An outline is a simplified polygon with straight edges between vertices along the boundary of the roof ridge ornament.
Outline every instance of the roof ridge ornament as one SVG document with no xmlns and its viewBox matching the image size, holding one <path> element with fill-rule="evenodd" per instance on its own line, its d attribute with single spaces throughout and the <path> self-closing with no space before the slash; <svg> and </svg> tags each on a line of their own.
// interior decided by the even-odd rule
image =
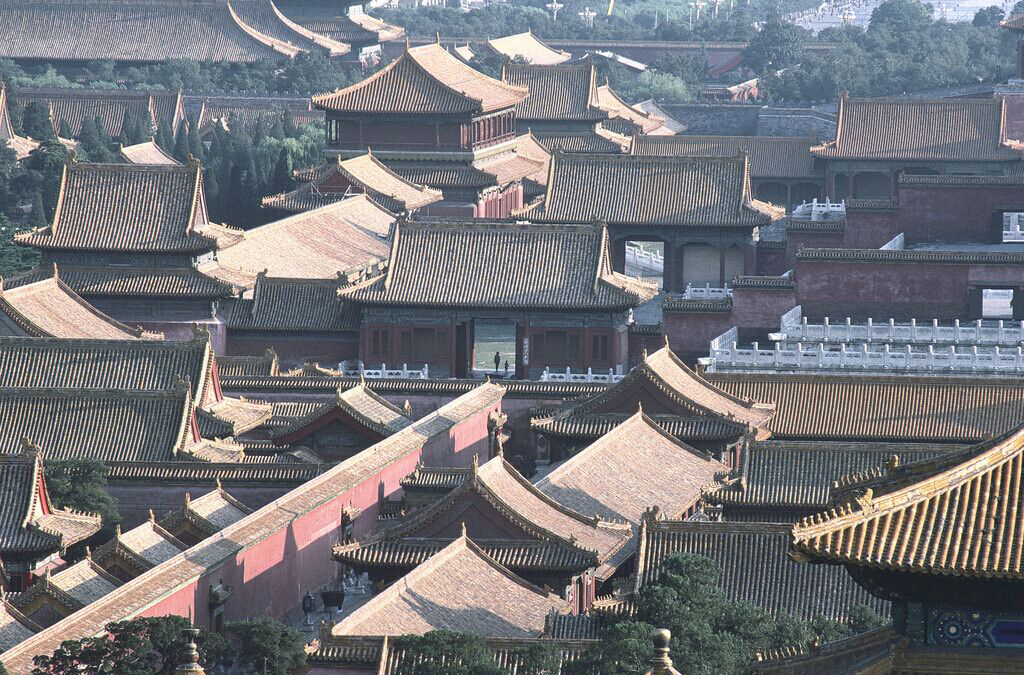
<svg viewBox="0 0 1024 675">
<path fill-rule="evenodd" d="M 647 671 L 645 675 L 680 675 L 679 671 L 673 667 L 673 663 L 670 656 L 670 648 L 671 632 L 666 629 L 656 629 L 652 631 L 650 636 L 654 646 L 654 654 L 651 659 L 651 668 Z"/>
</svg>

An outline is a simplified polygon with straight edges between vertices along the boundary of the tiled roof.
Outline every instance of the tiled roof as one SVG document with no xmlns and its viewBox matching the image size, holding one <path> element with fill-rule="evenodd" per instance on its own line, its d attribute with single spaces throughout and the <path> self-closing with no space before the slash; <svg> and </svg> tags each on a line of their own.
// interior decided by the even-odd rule
<svg viewBox="0 0 1024 675">
<path fill-rule="evenodd" d="M 335 625 L 332 632 L 336 635 L 389 635 L 422 634 L 431 630 L 443 629 L 469 632 L 490 637 L 537 637 L 544 629 L 544 619 L 550 610 L 562 611 L 565 603 L 560 598 L 532 585 L 516 576 L 489 557 L 475 544 L 463 535 Z"/>
<path fill-rule="evenodd" d="M 74 564 L 49 577 L 50 585 L 72 597 L 83 606 L 87 605 L 117 588 L 120 584 L 117 579 L 113 578 L 91 560 L 85 559 Z"/>
<path fill-rule="evenodd" d="M 470 469 L 451 467 L 429 467 L 418 464 L 415 471 L 401 480 L 401 485 L 404 490 L 425 491 L 448 492 L 461 485 L 471 478 L 472 473 Z"/>
<path fill-rule="evenodd" d="M 367 79 L 343 89 L 313 97 L 313 106 L 325 110 L 356 112 L 430 114 L 488 112 L 516 105 L 528 95 L 524 89 L 497 81 L 472 68 L 453 56 L 439 44 L 429 44 L 407 49 L 400 57 Z"/>
<path fill-rule="evenodd" d="M 64 0 L 2 0 L 0 10 L 6 19 L 0 27 L 0 58 L 33 59 L 48 61 L 68 61 L 107 60 L 127 62 L 158 62 L 170 59 L 202 61 L 250 62 L 295 55 L 303 50 L 266 35 L 244 21 L 231 2 L 204 0 L 186 3 L 158 0 L 74 3 Z M 244 7 L 255 0 L 241 0 L 240 7 Z"/>
<path fill-rule="evenodd" d="M 395 214 L 418 209 L 442 199 L 442 193 L 438 190 L 411 182 L 387 167 L 370 153 L 327 164 L 308 181 L 291 192 L 265 197 L 262 202 L 266 207 L 292 211 L 302 211 L 338 201 L 354 194 L 366 194 L 377 204 Z M 344 188 L 331 186 L 339 176 L 347 183 Z"/>
<path fill-rule="evenodd" d="M 9 289 L 3 288 L 0 280 L 0 312 L 28 335 L 34 337 L 80 338 L 117 340 L 134 339 L 160 339 L 161 334 L 145 332 L 140 328 L 128 326 L 103 313 L 85 301 L 56 275 L 49 278 Z"/>
<path fill-rule="evenodd" d="M 297 279 L 271 278 L 261 274 L 256 280 L 251 299 L 243 298 L 236 300 L 227 319 L 228 328 L 236 330 L 269 330 L 321 332 L 355 331 L 358 325 L 360 310 L 352 303 L 338 296 L 340 285 L 338 279 Z"/>
<path fill-rule="evenodd" d="M 915 263 L 922 264 L 995 265 L 1008 265 L 1016 267 L 1024 265 L 1024 252 L 1016 250 L 977 250 L 973 251 L 909 249 L 803 248 L 796 253 L 795 260 L 804 261 L 897 264 Z"/>
<path fill-rule="evenodd" d="M 5 651 L 11 648 L 40 631 L 41 627 L 26 617 L 12 604 L 3 598 L 0 602 L 0 651 Z"/>
<path fill-rule="evenodd" d="M 930 444 L 857 443 L 827 444 L 803 441 L 769 441 L 752 443 L 742 454 L 740 470 L 735 475 L 723 479 L 721 488 L 708 493 L 704 499 L 713 503 L 763 507 L 824 508 L 828 506 L 832 484 L 845 476 L 883 465 L 896 453 L 902 460 L 911 462 L 940 455 L 957 447 Z"/>
<path fill-rule="evenodd" d="M 687 125 L 673 118 L 668 112 L 658 105 L 654 99 L 649 99 L 632 105 L 635 110 L 664 120 L 665 127 L 677 134 L 681 134 L 687 130 Z"/>
<path fill-rule="evenodd" d="M 504 64 L 502 72 L 503 81 L 528 90 L 530 95 L 516 106 L 516 116 L 518 120 L 600 121 L 608 118 L 608 113 L 597 105 L 596 83 L 593 63 L 589 60 L 570 64 L 548 65 Z"/>
<path fill-rule="evenodd" d="M 572 55 L 567 52 L 551 48 L 537 38 L 528 30 L 527 32 L 510 35 L 504 37 L 487 40 L 487 44 L 496 52 L 510 59 L 521 59 L 531 64 L 538 65 L 553 65 L 562 63 L 571 59 Z"/>
<path fill-rule="evenodd" d="M 639 135 L 632 138 L 631 153 L 635 155 L 679 156 L 708 156 L 735 157 L 740 150 L 750 156 L 750 173 L 753 178 L 775 177 L 786 178 L 818 178 L 822 171 L 815 166 L 815 161 L 810 152 L 810 147 L 816 144 L 815 138 L 751 136 L 690 136 L 686 135 L 666 136 Z"/>
<path fill-rule="evenodd" d="M 504 567 L 522 572 L 531 571 L 568 571 L 573 574 L 580 573 L 593 565 L 594 557 L 577 548 L 566 546 L 558 542 L 542 542 L 527 540 L 506 541 L 478 539 L 476 543 L 487 556 Z M 410 568 L 421 564 L 451 543 L 451 539 L 405 537 L 395 540 L 381 540 L 365 544 L 353 544 L 335 547 L 334 559 L 349 566 L 383 568 Z"/>
<path fill-rule="evenodd" d="M 475 161 L 471 167 L 493 177 L 493 184 L 504 185 L 527 177 L 542 183 L 546 179 L 550 154 L 540 144 L 535 142 L 529 135 L 518 136 L 516 152 L 510 152 L 502 153 L 492 158 L 487 158 Z"/>
<path fill-rule="evenodd" d="M 596 88 L 596 101 L 597 105 L 607 111 L 613 119 L 620 119 L 635 127 L 640 134 L 670 135 L 674 133 L 666 124 L 665 119 L 643 111 L 632 106 L 619 97 L 607 83 Z"/>
<path fill-rule="evenodd" d="M 594 440 L 610 432 L 631 416 L 627 413 L 570 414 L 563 416 L 551 411 L 543 415 L 531 419 L 531 429 L 545 435 L 553 435 Z M 742 435 L 743 430 L 741 426 L 727 419 L 705 416 L 681 417 L 673 415 L 663 415 L 651 414 L 650 419 L 660 428 L 674 437 L 691 441 L 700 440 L 725 440 Z"/>
<path fill-rule="evenodd" d="M 269 120 L 282 119 L 286 111 L 290 114 L 295 125 L 299 126 L 325 120 L 324 111 L 312 110 L 309 98 L 291 95 L 227 94 L 187 95 L 183 98 L 191 118 L 198 120 L 199 129 L 206 131 L 218 125 L 230 129 L 234 124 L 235 128 L 251 134 L 259 119 Z"/>
<path fill-rule="evenodd" d="M 360 383 L 359 377 L 333 376 L 308 376 L 285 374 L 222 378 L 222 384 L 225 390 L 249 392 L 301 392 L 333 395 L 339 387 L 350 387 Z M 398 395 L 423 394 L 432 395 L 443 394 L 446 398 L 463 394 L 474 390 L 480 384 L 478 379 L 384 379 L 367 381 L 367 385 L 377 393 Z M 512 397 L 547 400 L 553 399 L 564 399 L 594 394 L 608 389 L 607 385 L 595 383 L 567 382 L 552 382 L 508 380 L 501 385 Z"/>
<path fill-rule="evenodd" d="M 775 615 L 789 614 L 806 620 L 819 616 L 834 620 L 845 620 L 852 605 L 865 604 L 881 614 L 888 614 L 888 603 L 875 598 L 857 584 L 844 570 L 829 566 L 800 564 L 789 557 L 790 525 L 759 523 L 729 523 L 682 521 L 650 521 L 646 519 L 642 522 L 637 558 L 637 589 L 658 580 L 664 560 L 675 553 L 685 553 L 709 557 L 716 562 L 721 571 L 719 583 L 730 599 L 749 602 Z"/>
<path fill-rule="evenodd" d="M 337 41 L 325 35 L 319 34 L 292 21 L 283 15 L 272 0 L 229 0 L 229 9 L 246 32 L 258 31 L 259 35 L 253 35 L 261 42 L 270 43 L 276 51 L 286 54 L 293 49 L 314 52 L 326 49 L 331 56 L 338 56 L 348 53 L 352 48 L 348 45 Z"/>
<path fill-rule="evenodd" d="M 973 443 L 1014 428 L 1024 419 L 1024 386 L 1017 380 L 891 376 L 810 375 L 708 373 L 704 376 L 716 386 L 733 395 L 774 403 L 777 411 L 767 426 L 776 439 L 840 439 L 844 440 Z"/>
<path fill-rule="evenodd" d="M 191 268 L 91 267 L 61 266 L 58 271 L 61 281 L 79 295 L 86 297 L 115 297 L 122 296 L 145 297 L 176 297 L 210 299 L 223 298 L 232 294 L 231 286 Z M 5 279 L 5 286 L 11 288 L 51 277 L 54 271 L 43 268 L 38 268 L 17 277 Z"/>
<path fill-rule="evenodd" d="M 483 188 L 498 185 L 493 175 L 471 165 L 451 162 L 396 162 L 390 164 L 390 168 L 396 173 L 411 182 L 429 186 L 440 189 L 449 188 Z"/>
<path fill-rule="evenodd" d="M 890 624 L 852 637 L 821 645 L 815 644 L 810 647 L 794 646 L 757 653 L 752 672 L 762 675 L 896 675 L 893 671 L 897 656 L 904 657 L 906 642 Z"/>
<path fill-rule="evenodd" d="M 94 389 L 64 389 L 0 388 L 0 453 L 18 452 L 23 438 L 42 448 L 48 458 L 57 460 L 91 457 L 107 461 L 157 461 L 173 459 L 185 446 L 192 407 L 189 395 L 184 389 L 167 391 L 121 391 Z"/>
<path fill-rule="evenodd" d="M 727 470 L 724 465 L 668 434 L 642 412 L 637 412 L 627 420 L 544 476 L 536 485 L 540 491 L 561 504 L 579 513 L 638 524 L 644 511 L 655 506 L 671 517 L 680 515 L 696 503 L 700 497 L 702 486 L 712 481 L 717 473 Z"/>
<path fill-rule="evenodd" d="M 30 103 L 39 103 L 48 109 L 54 133 L 58 133 L 62 126 L 67 125 L 74 137 L 79 136 L 83 119 L 99 119 L 105 132 L 115 138 L 121 135 L 125 116 L 130 115 L 141 121 L 149 119 L 154 126 L 159 122 L 152 95 L 144 91 L 63 89 L 43 88 L 38 89 L 18 87 L 15 92 L 21 110 Z"/>
<path fill-rule="evenodd" d="M 470 223 L 422 223 L 400 222 L 396 227 L 387 274 L 372 283 L 342 292 L 344 296 L 358 302 L 371 304 L 438 305 L 484 307 L 557 307 L 575 309 L 635 307 L 654 296 L 656 288 L 611 271 L 606 232 L 600 227 L 495 223 L 481 221 Z"/>
<path fill-rule="evenodd" d="M 220 277 L 223 271 L 230 271 L 232 282 L 243 282 L 247 286 L 254 284 L 257 275 L 265 270 L 269 278 L 277 277 L 337 280 L 338 274 L 376 266 L 387 257 L 389 249 L 388 235 L 395 217 L 365 196 L 354 196 L 342 201 L 291 216 L 244 232 L 238 241 L 219 250 L 215 267 L 203 268 L 206 273 Z"/>
<path fill-rule="evenodd" d="M 125 146 L 121 146 L 120 151 L 123 158 L 127 163 L 136 164 L 177 165 L 180 163 L 169 155 L 152 140 L 133 145 Z"/>
<path fill-rule="evenodd" d="M 214 241 L 195 230 L 206 223 L 200 166 L 173 166 L 73 163 L 66 164 L 56 211 L 51 226 L 16 235 L 19 242 L 43 248 L 112 251 L 199 253 L 214 249 Z"/>
<path fill-rule="evenodd" d="M 0 337 L 0 388 L 77 388 L 163 391 L 174 387 L 179 378 L 190 383 L 194 398 L 205 397 L 211 357 L 209 337 L 201 334 L 189 341 L 145 341 Z"/>
<path fill-rule="evenodd" d="M 645 357 L 642 363 L 635 367 L 618 383 L 594 395 L 568 404 L 554 414 L 554 418 L 610 412 L 622 413 L 622 405 L 628 405 L 631 411 L 635 409 L 647 385 L 653 385 L 666 408 L 679 410 L 680 416 L 688 418 L 696 416 L 709 417 L 733 423 L 740 434 L 747 429 L 761 429 L 769 422 L 774 412 L 772 406 L 755 402 L 762 400 L 748 397 L 742 398 L 722 389 L 714 382 L 690 369 L 667 346 Z"/>
<path fill-rule="evenodd" d="M 243 398 L 223 397 L 221 399 L 208 404 L 203 409 L 196 413 L 211 418 L 223 426 L 226 432 L 219 437 L 241 435 L 261 425 L 270 419 L 272 412 L 272 407 L 270 403 L 264 402 L 250 401 Z"/>
<path fill-rule="evenodd" d="M 339 388 L 335 400 L 322 404 L 304 416 L 285 426 L 274 430 L 273 437 L 280 443 L 294 443 L 296 439 L 308 435 L 302 432 L 312 424 L 314 429 L 320 426 L 317 421 L 332 416 L 335 410 L 339 410 L 381 436 L 386 437 L 403 429 L 414 421 L 401 410 L 363 384 L 344 390 Z"/>
<path fill-rule="evenodd" d="M 534 131 L 533 134 L 542 145 L 550 152 L 573 153 L 607 154 L 621 152 L 623 148 L 619 144 L 607 137 L 591 132 L 564 132 Z"/>
<path fill-rule="evenodd" d="M 51 503 L 46 491 L 42 460 L 36 447 L 24 443 L 22 448 L 12 454 L 0 455 L 0 494 L 4 495 L 0 509 L 0 550 L 6 559 L 29 558 L 34 554 L 38 558 L 45 558 L 96 533 L 100 527 L 99 516 L 56 509 Z"/>
<path fill-rule="evenodd" d="M 843 159 L 988 161 L 1009 161 L 1022 159 L 1021 150 L 1005 146 L 1005 101 L 989 99 L 894 100 L 888 99 L 850 99 L 843 96 L 839 103 L 839 120 L 835 140 L 813 148 L 811 152 L 821 157 Z"/>
<path fill-rule="evenodd" d="M 381 43 L 400 39 L 406 33 L 403 27 L 389 24 L 363 12 L 361 5 L 340 6 L 325 13 L 322 6 L 299 4 L 292 2 L 285 7 L 286 13 L 307 28 L 340 41 L 358 43 Z"/>
<path fill-rule="evenodd" d="M 221 378 L 232 377 L 275 376 L 279 371 L 277 355 L 272 349 L 268 349 L 262 356 L 233 356 L 227 355 L 218 357 L 218 371 Z"/>
<path fill-rule="evenodd" d="M 552 157 L 544 205 L 525 213 L 524 217 L 553 222 L 590 222 L 602 220 L 612 224 L 648 225 L 669 225 L 691 227 L 751 227 L 768 224 L 782 213 L 752 199 L 747 161 L 741 157 L 724 158 L 690 157 L 669 158 L 623 155 L 556 155 Z"/>
<path fill-rule="evenodd" d="M 823 561 L 909 572 L 989 578 L 1024 579 L 1024 536 L 1021 532 L 1019 515 L 1024 508 L 1024 430 L 1018 429 L 971 448 L 900 467 L 838 509 L 806 519 L 793 528 L 793 549 L 803 556 Z"/>
<path fill-rule="evenodd" d="M 1000 26 L 1012 30 L 1024 30 L 1024 14 L 1019 14 L 1015 16 L 1011 16 L 1000 22 Z"/>
</svg>

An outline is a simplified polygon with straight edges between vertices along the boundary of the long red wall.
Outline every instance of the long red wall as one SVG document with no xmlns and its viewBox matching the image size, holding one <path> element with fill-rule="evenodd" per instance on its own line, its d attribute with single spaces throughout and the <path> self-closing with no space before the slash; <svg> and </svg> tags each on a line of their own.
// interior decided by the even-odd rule
<svg viewBox="0 0 1024 675">
<path fill-rule="evenodd" d="M 458 398 L 400 432 L 362 452 L 170 560 L 154 568 L 5 653 L 0 658 L 12 675 L 29 675 L 34 654 L 50 653 L 64 640 L 99 634 L 107 622 L 139 616 L 183 615 L 199 625 L 210 625 L 209 587 L 221 583 L 233 589 L 224 606 L 224 619 L 235 620 L 261 615 L 282 616 L 300 605 L 303 593 L 320 588 L 336 578 L 336 568 L 331 556 L 331 547 L 340 540 L 342 512 L 359 510 L 354 520 L 354 535 L 363 536 L 375 526 L 380 498 L 398 492 L 400 479 L 412 471 L 421 457 L 425 463 L 469 466 L 475 453 L 485 457 L 488 449 L 487 416 L 500 409 L 503 388 L 488 383 Z"/>
</svg>

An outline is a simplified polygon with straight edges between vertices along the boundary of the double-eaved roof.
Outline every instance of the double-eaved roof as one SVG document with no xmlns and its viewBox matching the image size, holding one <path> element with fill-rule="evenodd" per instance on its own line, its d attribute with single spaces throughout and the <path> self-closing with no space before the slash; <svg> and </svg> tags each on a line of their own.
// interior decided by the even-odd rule
<svg viewBox="0 0 1024 675">
<path fill-rule="evenodd" d="M 100 528 L 100 516 L 68 511 L 53 507 L 48 496 L 41 455 L 35 446 L 22 443 L 18 449 L 0 455 L 0 513 L 0 551 L 5 561 L 18 560 L 35 563 L 95 534 Z"/>
<path fill-rule="evenodd" d="M 70 0 L 0 0 L 0 58 L 82 62 L 92 60 L 108 60 L 124 62 L 157 62 L 173 59 L 202 61 L 248 62 L 294 56 L 318 48 L 333 54 L 346 53 L 348 46 L 315 34 L 284 17 L 270 0 L 193 0 L 186 3 L 170 0 L 109 0 L 105 2 L 74 2 Z"/>
<path fill-rule="evenodd" d="M 528 93 L 525 89 L 496 80 L 474 69 L 452 55 L 438 43 L 408 48 L 401 56 L 367 79 L 345 88 L 313 97 L 313 106 L 328 111 L 362 113 L 450 114 L 489 112 L 514 106 L 527 97 Z"/>
<path fill-rule="evenodd" d="M 793 529 L 793 549 L 803 557 L 857 567 L 879 568 L 890 571 L 1018 580 L 1024 578 L 1024 536 L 1019 517 L 1024 508 L 1024 428 L 1018 428 L 999 437 L 965 449 L 906 464 L 894 462 L 886 469 L 843 487 L 849 499 L 843 507 L 802 520 Z"/>
<path fill-rule="evenodd" d="M 750 162 L 750 173 L 752 178 L 820 178 L 822 173 L 809 149 L 818 142 L 814 138 L 802 137 L 738 136 L 638 135 L 631 138 L 630 154 L 649 156 L 704 156 L 735 157 L 740 151 L 748 154 Z"/>
<path fill-rule="evenodd" d="M 565 610 L 565 601 L 521 579 L 487 555 L 464 534 L 377 595 L 333 627 L 333 635 L 391 635 L 422 634 L 432 630 L 453 630 L 491 637 L 526 638 L 541 636 L 548 612 Z"/>
<path fill-rule="evenodd" d="M 342 292 L 343 296 L 362 304 L 426 306 L 563 308 L 570 310 L 623 309 L 641 304 L 657 294 L 656 287 L 612 271 L 609 257 L 607 235 L 603 227 L 591 225 L 545 225 L 475 221 L 462 223 L 432 223 L 401 222 L 396 226 L 387 273 L 374 281 Z"/>
<path fill-rule="evenodd" d="M 730 394 L 687 366 L 666 346 L 648 355 L 619 382 L 596 394 L 567 404 L 531 421 L 532 428 L 537 432 L 591 438 L 603 435 L 621 418 L 611 417 L 616 421 L 602 423 L 600 418 L 635 411 L 641 401 L 657 401 L 656 410 L 648 411 L 659 415 L 649 418 L 667 432 L 679 438 L 698 437 L 714 437 L 737 438 L 747 434 L 763 437 L 769 435 L 766 429 L 774 413 L 774 406 Z"/>
<path fill-rule="evenodd" d="M 931 100 L 851 99 L 844 96 L 839 101 L 839 118 L 835 139 L 812 148 L 812 153 L 822 158 L 855 160 L 984 161 L 1012 161 L 1022 159 L 1021 148 L 1007 145 L 1005 99 L 949 99 Z"/>
<path fill-rule="evenodd" d="M 269 196 L 262 200 L 263 206 L 290 211 L 305 211 L 345 199 L 351 195 L 365 194 L 382 207 L 395 214 L 415 210 L 441 200 L 443 196 L 441 191 L 412 182 L 391 170 L 369 153 L 343 160 L 339 156 L 336 162 L 328 163 L 312 171 L 303 172 L 309 179 L 294 190 L 286 193 Z"/>
<path fill-rule="evenodd" d="M 700 498 L 702 487 L 712 482 L 717 474 L 728 468 L 708 455 L 687 445 L 666 432 L 642 412 L 638 412 L 624 422 L 544 476 L 536 485 L 539 490 L 562 505 L 582 514 L 625 521 L 638 525 L 646 508 L 657 507 L 670 517 L 676 517 L 693 507 Z"/>
<path fill-rule="evenodd" d="M 314 280 L 338 279 L 340 274 L 361 274 L 382 264 L 390 249 L 389 234 L 395 217 L 364 194 L 290 216 L 244 232 L 221 245 L 216 262 L 200 267 L 205 273 L 239 287 L 250 288 L 256 284 L 257 276 L 265 272 L 267 277 Z"/>
<path fill-rule="evenodd" d="M 11 332 L 34 337 L 77 338 L 118 340 L 133 339 L 160 339 L 162 335 L 144 331 L 140 328 L 128 326 L 103 313 L 87 302 L 62 280 L 54 267 L 54 276 L 8 289 L 0 285 L 0 323 L 8 323 Z"/>
<path fill-rule="evenodd" d="M 543 203 L 524 212 L 523 217 L 545 222 L 573 223 L 603 221 L 611 225 L 668 226 L 711 228 L 749 228 L 766 225 L 783 215 L 779 209 L 753 199 L 750 182 L 749 161 L 745 156 L 725 157 L 662 157 L 608 154 L 554 154 L 550 161 L 546 195 Z"/>
<path fill-rule="evenodd" d="M 590 60 L 557 65 L 504 64 L 502 70 L 502 81 L 527 89 L 530 95 L 516 106 L 517 120 L 597 122 L 608 118 L 608 112 L 598 105 L 594 65 Z"/>
<path fill-rule="evenodd" d="M 155 253 L 183 253 L 197 254 L 213 250 L 216 244 L 215 239 L 198 232 L 208 223 L 202 186 L 202 173 L 198 163 L 183 166 L 165 165 L 94 164 L 70 162 L 66 165 L 52 225 L 16 235 L 17 242 L 45 249 Z"/>
</svg>

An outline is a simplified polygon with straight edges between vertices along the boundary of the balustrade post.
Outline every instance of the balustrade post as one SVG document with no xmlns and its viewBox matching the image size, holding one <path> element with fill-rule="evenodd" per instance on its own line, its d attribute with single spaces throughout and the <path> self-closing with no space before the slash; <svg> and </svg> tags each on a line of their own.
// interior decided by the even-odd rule
<svg viewBox="0 0 1024 675">
<path fill-rule="evenodd" d="M 1001 318 L 998 322 L 997 333 L 997 341 L 1002 342 L 1004 335 L 1004 322 Z M 979 342 L 980 340 L 980 334 L 979 336 Z"/>
<path fill-rule="evenodd" d="M 423 379 L 429 379 L 429 365 L 425 362 L 423 368 L 422 372 L 423 374 Z"/>
<path fill-rule="evenodd" d="M 932 319 L 932 342 L 936 342 L 939 337 L 939 328 L 937 319 Z"/>
<path fill-rule="evenodd" d="M 593 382 L 593 377 L 592 368 L 588 366 L 587 371 L 587 382 Z"/>
<path fill-rule="evenodd" d="M 895 323 L 893 318 L 890 318 L 888 324 L 888 336 L 890 340 L 894 337 L 895 327 Z"/>
<path fill-rule="evenodd" d="M 873 319 L 869 316 L 866 323 L 867 325 L 867 342 L 872 342 L 873 338 Z"/>
</svg>

